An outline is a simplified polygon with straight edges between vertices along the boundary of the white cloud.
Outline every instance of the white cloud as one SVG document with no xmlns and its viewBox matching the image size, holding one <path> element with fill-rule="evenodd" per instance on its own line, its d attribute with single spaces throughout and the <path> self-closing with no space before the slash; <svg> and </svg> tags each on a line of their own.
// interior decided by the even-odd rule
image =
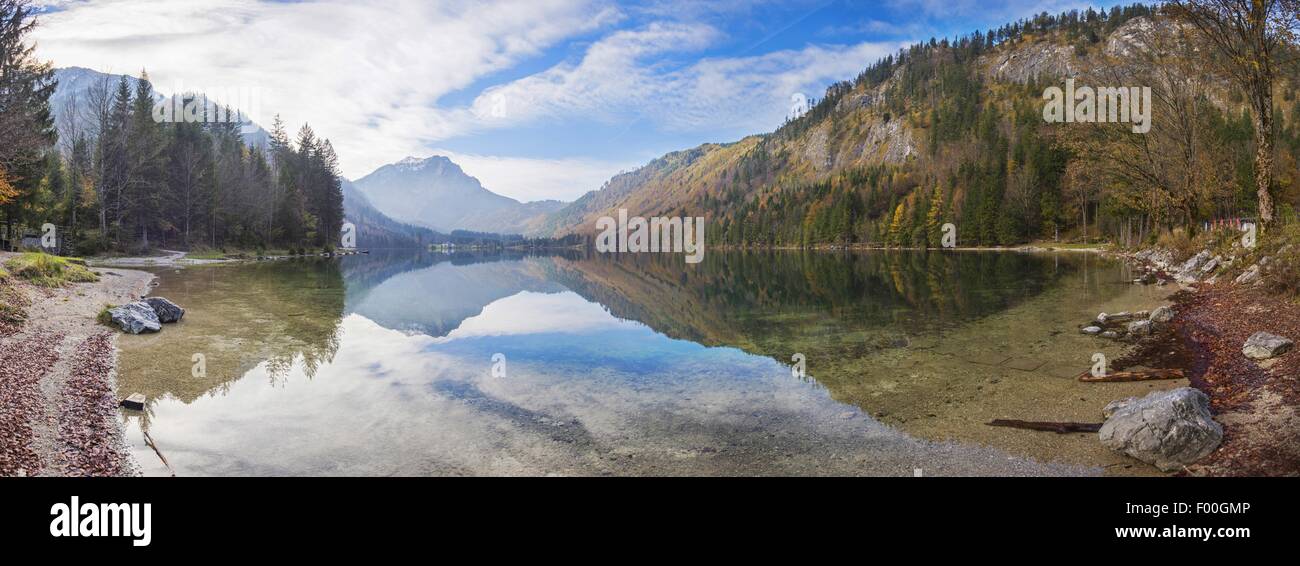
<svg viewBox="0 0 1300 566">
<path fill-rule="evenodd" d="M 788 114 L 792 95 L 821 96 L 820 88 L 829 82 L 851 78 L 879 58 L 895 51 L 900 43 L 865 43 L 849 46 L 808 46 L 799 50 L 784 50 L 756 56 L 702 59 L 686 65 L 672 66 L 672 54 L 705 50 L 722 36 L 716 29 L 703 24 L 655 23 L 636 30 L 615 32 L 592 45 L 580 62 L 560 64 L 540 73 L 487 90 L 473 102 L 475 115 L 492 116 L 492 108 L 507 108 L 496 120 L 501 127 L 546 118 L 582 118 L 622 124 L 646 119 L 645 126 L 675 132 L 741 129 L 756 133 L 773 129 Z"/>
<path fill-rule="evenodd" d="M 263 99 L 253 118 L 266 125 L 277 112 L 294 127 L 309 121 L 317 132 L 335 141 L 345 172 L 354 176 L 393 160 L 397 156 L 419 152 L 426 140 L 447 138 L 465 129 L 465 113 L 439 110 L 436 100 L 492 73 L 508 69 L 558 43 L 616 22 L 622 16 L 601 0 L 452 1 L 400 0 L 364 4 L 347 0 L 319 0 L 285 3 L 250 0 L 100 0 L 59 4 L 59 10 L 45 15 L 37 34 L 40 55 L 60 66 L 83 66 L 103 71 L 134 73 L 144 67 L 163 88 L 179 83 L 189 86 L 258 89 Z"/>
<path fill-rule="evenodd" d="M 563 127 L 588 121 L 673 134 L 699 134 L 717 142 L 714 136 L 768 131 L 780 124 L 790 109 L 792 95 L 820 96 L 826 83 L 850 78 L 900 44 L 817 45 L 756 55 L 698 58 L 732 38 L 707 23 L 667 19 L 611 31 L 612 26 L 630 17 L 605 0 L 446 1 L 400 0 L 364 4 L 345 0 L 314 0 L 286 3 L 263 0 L 67 0 L 44 16 L 38 36 L 40 55 L 60 66 L 82 66 L 108 72 L 133 73 L 145 67 L 161 90 L 255 88 L 261 96 L 251 117 L 266 127 L 278 113 L 292 129 L 308 122 L 338 148 L 344 174 L 355 179 L 404 155 L 427 155 L 446 140 L 553 120 Z M 598 187 L 616 172 L 640 165 L 582 158 L 547 159 L 462 154 L 450 156 L 490 188 L 524 201 L 546 198 L 572 199 Z M 576 39 L 602 32 L 576 59 L 482 91 L 471 104 L 451 107 L 439 104 L 440 99 Z M 711 11 L 734 11 L 742 6 L 728 0 L 705 6 Z M 627 8 L 645 15 L 666 4 Z M 630 147 L 628 154 L 642 161 L 644 148 Z"/>
</svg>

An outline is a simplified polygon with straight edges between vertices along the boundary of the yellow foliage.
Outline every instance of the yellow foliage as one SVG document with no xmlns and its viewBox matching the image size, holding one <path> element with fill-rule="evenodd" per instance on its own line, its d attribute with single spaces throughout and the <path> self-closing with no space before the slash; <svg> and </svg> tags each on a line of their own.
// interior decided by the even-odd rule
<svg viewBox="0 0 1300 566">
<path fill-rule="evenodd" d="M 0 165 L 0 205 L 6 204 L 14 198 L 18 196 L 18 190 L 12 185 L 8 175 L 4 168 Z"/>
</svg>

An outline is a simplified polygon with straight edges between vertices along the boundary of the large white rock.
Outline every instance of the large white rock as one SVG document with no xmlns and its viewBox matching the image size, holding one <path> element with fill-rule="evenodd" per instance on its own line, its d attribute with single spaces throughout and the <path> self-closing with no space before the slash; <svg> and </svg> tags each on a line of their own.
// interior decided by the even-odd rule
<svg viewBox="0 0 1300 566">
<path fill-rule="evenodd" d="M 110 309 L 109 313 L 113 323 L 126 333 L 135 334 L 159 332 L 161 328 L 161 324 L 153 308 L 145 302 L 136 302 Z"/>
<path fill-rule="evenodd" d="M 1266 332 L 1258 332 L 1250 337 L 1245 344 L 1242 351 L 1245 356 L 1254 360 L 1268 360 L 1285 354 L 1294 348 L 1294 343 L 1289 339 Z"/>
<path fill-rule="evenodd" d="M 1245 285 L 1255 283 L 1260 280 L 1261 268 L 1259 264 L 1251 266 L 1236 279 L 1235 283 L 1239 285 Z"/>
<path fill-rule="evenodd" d="M 155 311 L 158 318 L 161 323 L 172 323 L 179 322 L 185 314 L 185 310 L 168 299 L 160 297 L 150 297 L 143 300 Z"/>
<path fill-rule="evenodd" d="M 1151 464 L 1163 471 L 1174 471 L 1199 460 L 1213 452 L 1223 440 L 1223 429 L 1213 418 L 1209 409 L 1209 399 L 1203 392 L 1190 388 L 1182 388 L 1170 391 L 1153 393 L 1141 399 L 1133 398 L 1113 403 L 1106 407 L 1108 418 L 1099 433 L 1100 440 L 1107 448 Z"/>
</svg>

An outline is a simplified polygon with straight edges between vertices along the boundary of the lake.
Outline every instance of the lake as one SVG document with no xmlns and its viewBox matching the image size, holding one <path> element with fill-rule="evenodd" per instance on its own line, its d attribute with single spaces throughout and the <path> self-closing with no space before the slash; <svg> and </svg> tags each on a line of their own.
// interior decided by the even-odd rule
<svg viewBox="0 0 1300 566">
<path fill-rule="evenodd" d="M 1090 386 L 1075 381 L 1097 352 L 1119 356 L 1117 346 L 1078 334 L 1078 325 L 1101 312 L 1147 309 L 1162 303 L 1162 290 L 1131 285 L 1132 275 L 1124 264 L 1087 253 L 953 252 L 710 252 L 702 265 L 686 265 L 680 256 L 653 254 L 615 256 L 583 253 L 475 255 L 388 251 L 333 259 L 304 259 L 162 270 L 154 293 L 188 308 L 184 321 L 155 335 L 120 337 L 119 394 L 144 393 L 149 399 L 145 412 L 123 412 L 133 453 L 146 475 L 248 476 L 339 475 L 1079 475 L 1146 472 L 1101 448 L 1094 435 L 1057 435 L 987 427 L 992 418 L 1097 422 L 1107 401 L 1150 391 L 1150 384 Z"/>
</svg>

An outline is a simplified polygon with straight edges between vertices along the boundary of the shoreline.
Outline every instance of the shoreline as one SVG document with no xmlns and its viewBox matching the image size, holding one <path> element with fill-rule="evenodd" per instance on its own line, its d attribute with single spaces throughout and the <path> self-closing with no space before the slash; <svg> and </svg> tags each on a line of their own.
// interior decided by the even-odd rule
<svg viewBox="0 0 1300 566">
<path fill-rule="evenodd" d="M 74 283 L 62 288 L 41 288 L 13 278 L 3 285 L 25 298 L 26 320 L 0 339 L 0 408 L 0 433 L 0 476 L 135 476 L 137 468 L 125 443 L 125 428 L 119 416 L 117 395 L 118 331 L 99 325 L 95 315 L 107 304 L 123 304 L 147 295 L 156 276 L 142 271 L 94 267 L 101 279 L 94 283 Z M 0 264 L 20 254 L 0 252 Z"/>
<path fill-rule="evenodd" d="M 1176 328 L 1180 341 L 1195 347 L 1193 362 L 1187 370 L 1193 387 L 1209 395 L 1215 419 L 1224 427 L 1224 440 L 1218 449 L 1203 460 L 1188 467 L 1184 473 L 1191 476 L 1259 476 L 1300 477 L 1300 357 L 1293 353 L 1260 363 L 1246 358 L 1241 350 L 1248 337 L 1259 331 L 1266 331 L 1292 338 L 1300 336 L 1300 306 L 1252 288 L 1243 288 L 1221 283 L 1201 288 L 1197 293 L 1185 293 L 1175 305 L 1180 311 Z"/>
<path fill-rule="evenodd" d="M 1122 252 L 1106 247 L 1060 247 L 1042 243 L 1003 247 L 999 246 L 991 247 L 974 246 L 970 247 L 939 248 L 910 246 L 896 247 L 860 244 L 838 245 L 820 245 L 808 247 L 800 246 L 745 246 L 725 245 L 708 247 L 724 251 L 814 251 L 818 252 L 888 251 L 962 252 L 1007 252 L 1030 253 L 1066 252 L 1089 253 L 1120 256 L 1127 255 Z"/>
<path fill-rule="evenodd" d="M 1176 476 L 1300 476 L 1300 356 L 1293 353 L 1260 363 L 1248 358 L 1241 352 L 1244 344 L 1253 333 L 1265 331 L 1293 339 L 1300 338 L 1300 305 L 1255 286 L 1235 284 L 1231 279 L 1219 280 L 1220 272 L 1204 281 L 1177 284 L 1180 290 L 1171 297 L 1176 315 L 1169 328 L 1140 342 L 1126 357 L 1116 362 L 1117 368 L 1144 366 L 1184 370 L 1189 386 L 1208 395 L 1212 414 L 1225 431 L 1222 443 L 1206 457 L 1183 468 Z M 1180 262 L 1164 265 L 1149 260 L 1151 251 L 1117 254 L 1136 265 L 1155 272 L 1177 271 Z"/>
<path fill-rule="evenodd" d="M 0 422 L 9 445 L 0 444 L 0 475 L 84 476 L 105 475 L 135 475 L 138 469 L 125 442 L 125 427 L 117 407 L 117 377 L 120 334 L 96 323 L 95 315 L 104 304 L 123 304 L 149 295 L 157 276 L 120 266 L 164 268 L 197 265 L 242 263 L 238 260 L 186 260 L 184 252 L 169 252 L 167 256 L 90 261 L 91 267 L 102 276 L 98 283 L 73 284 L 61 289 L 45 289 L 11 279 L 7 285 L 25 297 L 28 320 L 7 336 L 0 336 L 0 382 L 15 391 L 0 397 L 10 422 Z M 1178 314 L 1168 329 L 1127 348 L 1124 356 L 1116 360 L 1117 369 L 1142 366 L 1185 370 L 1189 386 L 1209 394 L 1215 416 L 1226 429 L 1223 444 L 1206 459 L 1186 467 L 1179 475 L 1300 475 L 1300 383 L 1293 377 L 1300 374 L 1300 357 L 1284 357 L 1262 367 L 1240 356 L 1241 342 L 1253 331 L 1268 330 L 1291 336 L 1300 335 L 1300 307 L 1257 289 L 1235 286 L 1227 282 L 1169 286 L 1170 300 Z M 1153 265 L 1138 253 L 1093 248 L 1063 249 L 1027 248 L 960 248 L 950 251 L 994 251 L 1027 253 L 1057 251 L 1099 253 L 1150 269 L 1169 268 Z M 4 369 L 8 367 L 36 373 L 23 379 Z M 18 254 L 0 253 L 0 263 Z M 1270 316 L 1241 316 L 1242 311 Z M 27 447 L 14 447 L 15 438 Z"/>
</svg>

